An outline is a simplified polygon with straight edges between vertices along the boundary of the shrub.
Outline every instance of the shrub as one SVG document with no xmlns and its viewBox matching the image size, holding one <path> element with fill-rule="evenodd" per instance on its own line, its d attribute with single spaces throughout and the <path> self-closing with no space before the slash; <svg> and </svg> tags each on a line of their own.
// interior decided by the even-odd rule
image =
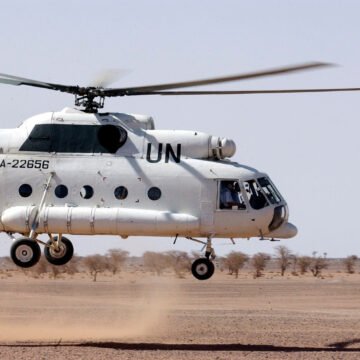
<svg viewBox="0 0 360 360">
<path fill-rule="evenodd" d="M 108 269 L 108 262 L 106 257 L 98 254 L 94 255 L 88 256 L 83 259 L 83 263 L 85 267 L 89 270 L 90 274 L 93 278 L 93 281 L 96 282 L 98 273 L 104 272 L 104 271 Z"/>
<path fill-rule="evenodd" d="M 159 276 L 163 273 L 164 270 L 170 266 L 169 262 L 169 258 L 165 254 L 153 252 L 145 252 L 143 256 L 143 262 L 145 267 L 149 270 L 155 273 Z"/>
<path fill-rule="evenodd" d="M 303 275 L 304 274 L 308 271 L 312 261 L 312 258 L 308 256 L 299 256 L 297 262 L 300 269 L 300 273 Z"/>
<path fill-rule="evenodd" d="M 251 260 L 251 264 L 255 271 L 254 273 L 254 277 L 256 278 L 262 276 L 262 273 L 265 269 L 267 263 L 270 259 L 270 256 L 267 254 L 259 252 L 253 256 Z"/>
<path fill-rule="evenodd" d="M 127 251 L 125 251 L 117 249 L 110 249 L 107 254 L 108 261 L 108 265 L 109 269 L 112 273 L 114 276 L 117 272 L 121 272 L 120 271 L 127 259 L 129 254 Z"/>
<path fill-rule="evenodd" d="M 355 272 L 354 267 L 355 269 L 356 260 L 357 262 L 358 258 L 356 255 L 353 255 L 349 256 L 344 259 L 343 260 L 343 264 L 347 273 L 352 274 Z"/>
<path fill-rule="evenodd" d="M 277 262 L 280 267 L 281 272 L 281 276 L 284 276 L 284 273 L 291 263 L 291 261 L 290 260 L 292 255 L 290 250 L 286 247 L 282 245 L 275 247 Z"/>
<path fill-rule="evenodd" d="M 328 265 L 326 258 L 326 254 L 325 252 L 323 256 L 316 256 L 316 251 L 315 253 L 314 251 L 313 256 L 310 266 L 310 269 L 314 277 L 319 277 L 321 274 L 323 269 L 325 269 L 329 266 Z"/>
<path fill-rule="evenodd" d="M 230 274 L 235 274 L 235 278 L 238 278 L 238 276 L 240 269 L 242 269 L 245 264 L 249 259 L 249 257 L 245 254 L 241 252 L 237 252 L 233 251 L 224 258 L 224 262 L 228 269 Z"/>
<path fill-rule="evenodd" d="M 189 256 L 186 252 L 178 251 L 170 251 L 165 254 L 168 257 L 167 262 L 169 266 L 169 267 L 173 269 L 175 274 L 178 278 L 184 278 L 184 273 L 189 272 L 191 268 L 191 260 Z"/>
</svg>

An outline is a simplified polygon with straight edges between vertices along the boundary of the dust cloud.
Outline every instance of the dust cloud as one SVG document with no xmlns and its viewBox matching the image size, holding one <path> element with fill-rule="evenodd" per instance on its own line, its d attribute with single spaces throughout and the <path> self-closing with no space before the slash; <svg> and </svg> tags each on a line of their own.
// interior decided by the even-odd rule
<svg viewBox="0 0 360 360">
<path fill-rule="evenodd" d="M 69 287 L 65 282 L 61 286 L 50 284 L 48 291 L 42 287 L 38 289 L 35 281 L 31 286 L 19 286 L 20 292 L 19 297 L 10 297 L 11 292 L 4 292 L 0 301 L 0 342 L 43 341 L 47 342 L 93 340 L 99 341 L 108 340 L 124 340 L 128 341 L 163 335 L 168 327 L 169 314 L 181 297 L 179 290 L 173 279 L 159 278 L 136 284 L 115 284 L 112 290 L 111 284 L 89 283 L 85 286 L 79 283 Z"/>
</svg>

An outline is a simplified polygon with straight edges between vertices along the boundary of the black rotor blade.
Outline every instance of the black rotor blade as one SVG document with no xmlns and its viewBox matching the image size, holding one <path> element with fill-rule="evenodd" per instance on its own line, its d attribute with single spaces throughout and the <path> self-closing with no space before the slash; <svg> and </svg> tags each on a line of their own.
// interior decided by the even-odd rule
<svg viewBox="0 0 360 360">
<path fill-rule="evenodd" d="M 54 90 L 76 94 L 80 91 L 78 86 L 70 86 L 58 84 L 43 82 L 35 80 L 20 77 L 7 74 L 0 73 L 0 83 L 14 85 L 18 86 L 23 85 L 36 87 L 49 89 Z"/>
<path fill-rule="evenodd" d="M 144 95 L 151 92 L 158 91 L 181 88 L 229 82 L 276 75 L 312 69 L 322 67 L 330 66 L 333 64 L 317 62 L 312 62 L 303 64 L 277 68 L 266 70 L 222 77 L 198 80 L 183 82 L 162 84 L 145 86 L 139 87 L 117 88 L 104 89 L 103 92 L 104 96 L 113 96 L 136 95 Z"/>
<path fill-rule="evenodd" d="M 251 90 L 217 91 L 164 91 L 142 92 L 130 94 L 133 95 L 193 95 L 234 95 L 238 94 L 240 95 L 263 94 L 276 94 L 299 93 L 312 93 L 335 92 L 343 92 L 360 91 L 360 88 L 356 88 L 332 88 L 310 89 L 288 89 L 266 90 Z"/>
</svg>

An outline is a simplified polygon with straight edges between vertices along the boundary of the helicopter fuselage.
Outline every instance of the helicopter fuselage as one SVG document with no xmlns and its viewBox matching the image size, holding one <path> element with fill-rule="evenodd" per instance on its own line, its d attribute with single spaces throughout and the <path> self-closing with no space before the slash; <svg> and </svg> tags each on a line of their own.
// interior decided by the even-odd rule
<svg viewBox="0 0 360 360">
<path fill-rule="evenodd" d="M 122 114 L 89 114 L 67 108 L 63 112 L 42 114 L 26 121 L 17 129 L 0 131 L 0 208 L 1 214 L 0 231 L 29 235 L 33 229 L 37 234 L 50 233 L 89 235 L 101 234 L 127 236 L 171 236 L 225 238 L 273 237 L 288 238 L 296 234 L 296 228 L 288 222 L 288 211 L 286 203 L 266 174 L 228 160 L 236 150 L 233 141 L 193 131 L 154 130 L 152 118 Z M 224 204 L 225 192 L 230 190 L 231 202 Z M 262 204 L 256 203 L 261 198 Z"/>
<path fill-rule="evenodd" d="M 204 245 L 205 256 L 194 261 L 190 269 L 196 279 L 205 280 L 213 276 L 215 252 L 211 241 L 216 238 L 240 238 L 258 237 L 262 239 L 290 238 L 296 235 L 297 228 L 287 221 L 289 214 L 287 204 L 267 175 L 249 167 L 230 161 L 236 150 L 235 141 L 195 131 L 157 130 L 151 117 L 118 113 L 98 113 L 104 106 L 105 98 L 112 97 L 151 95 L 172 96 L 298 93 L 340 91 L 358 91 L 360 88 L 293 89 L 267 90 L 186 90 L 193 87 L 230 82 L 283 74 L 330 66 L 326 63 L 314 62 L 214 78 L 129 87 L 108 87 L 108 79 L 91 86 L 68 85 L 41 81 L 0 73 L 0 83 L 17 86 L 31 86 L 75 95 L 75 105 L 84 111 L 66 108 L 62 111 L 37 115 L 27 120 L 18 129 L 0 130 L 0 232 L 5 232 L 14 240 L 9 254 L 16 265 L 27 268 L 36 264 L 42 256 L 39 244 L 44 245 L 44 256 L 51 265 L 63 265 L 70 261 L 74 253 L 73 244 L 62 234 L 96 235 L 107 234 L 125 236 L 181 236 Z M 37 235 L 48 234 L 49 240 L 45 243 Z M 14 233 L 23 235 L 18 238 Z"/>
</svg>

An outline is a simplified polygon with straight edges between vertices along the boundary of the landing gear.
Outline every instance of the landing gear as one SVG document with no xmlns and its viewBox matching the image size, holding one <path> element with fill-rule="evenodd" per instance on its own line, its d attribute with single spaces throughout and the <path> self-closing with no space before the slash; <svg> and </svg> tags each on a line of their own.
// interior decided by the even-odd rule
<svg viewBox="0 0 360 360">
<path fill-rule="evenodd" d="M 36 241 L 29 238 L 24 237 L 20 238 L 14 242 L 11 248 L 10 254 L 13 261 L 16 265 L 24 268 L 28 268 L 36 264 L 39 260 L 41 256 L 41 250 L 39 245 Z"/>
<path fill-rule="evenodd" d="M 47 180 L 39 206 L 36 208 L 35 215 L 32 221 L 28 238 L 24 237 L 17 240 L 13 237 L 12 233 L 8 233 L 9 237 L 13 239 L 14 242 L 11 248 L 11 257 L 16 265 L 26 268 L 33 266 L 39 261 L 41 254 L 39 243 L 45 245 L 44 254 L 49 263 L 56 265 L 64 265 L 72 258 L 74 250 L 71 241 L 61 235 L 54 237 L 49 233 L 50 240 L 46 243 L 45 243 L 37 238 L 38 234 L 37 231 L 40 221 L 40 214 L 45 204 L 46 197 L 49 190 L 51 181 L 55 173 L 51 172 Z"/>
<path fill-rule="evenodd" d="M 35 265 L 40 260 L 41 254 L 40 244 L 44 245 L 44 254 L 48 262 L 54 265 L 63 265 L 70 261 L 74 252 L 73 246 L 70 240 L 64 237 L 62 237 L 60 233 L 59 236 L 53 236 L 49 233 L 50 240 L 46 243 L 37 238 L 23 237 L 16 239 L 11 232 L 6 234 L 13 240 L 10 253 L 11 258 L 16 265 L 24 268 L 28 268 Z"/>
<path fill-rule="evenodd" d="M 73 255 L 74 251 L 73 245 L 70 240 L 65 237 L 56 236 L 50 238 L 46 245 L 44 249 L 44 254 L 48 262 L 54 265 L 63 265 L 70 261 Z"/>
<path fill-rule="evenodd" d="M 194 261 L 191 268 L 192 273 L 195 278 L 199 280 L 206 280 L 212 277 L 214 273 L 215 269 L 214 263 L 212 261 L 216 257 L 213 247 L 212 249 L 211 237 L 208 237 L 207 242 L 203 242 L 203 241 L 191 238 L 187 239 L 198 242 L 203 243 L 206 249 L 205 254 L 205 258 L 200 258 Z"/>
<path fill-rule="evenodd" d="M 210 278 L 214 273 L 215 267 L 212 261 L 206 258 L 200 258 L 196 260 L 195 260 L 192 265 L 191 270 L 194 277 L 199 280 L 206 280 Z"/>
</svg>

